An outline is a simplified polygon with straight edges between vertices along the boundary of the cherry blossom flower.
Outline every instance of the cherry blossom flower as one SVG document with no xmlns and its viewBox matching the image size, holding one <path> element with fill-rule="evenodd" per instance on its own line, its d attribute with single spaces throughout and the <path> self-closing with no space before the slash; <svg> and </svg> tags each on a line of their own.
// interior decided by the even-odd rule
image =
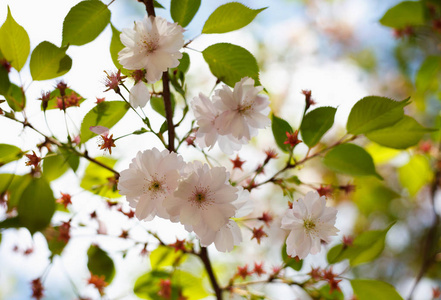
<svg viewBox="0 0 441 300">
<path fill-rule="evenodd" d="M 196 141 L 199 146 L 203 148 L 208 147 L 212 148 L 218 142 L 220 149 L 227 154 L 231 154 L 235 151 L 241 150 L 242 145 L 248 142 L 244 140 L 240 141 L 231 135 L 220 135 L 219 132 L 216 120 L 221 112 L 217 109 L 212 101 L 208 97 L 201 93 L 200 92 L 199 96 L 194 98 L 191 104 L 194 112 L 195 118 L 199 127 L 196 133 Z"/>
<path fill-rule="evenodd" d="M 215 167 L 211 168 L 206 164 L 197 161 L 189 164 L 186 171 L 188 175 L 182 179 L 172 197 L 164 198 L 164 205 L 167 211 L 170 215 L 172 221 L 178 221 L 184 225 L 190 227 L 199 236 L 204 236 L 209 232 L 216 232 L 222 228 L 236 212 L 236 208 L 232 202 L 238 198 L 237 191 L 239 190 L 228 183 L 229 174 L 224 167 Z M 192 169 L 193 171 L 187 172 Z"/>
<path fill-rule="evenodd" d="M 119 61 L 125 69 L 133 70 L 146 69 L 146 73 L 145 77 L 149 83 L 153 83 L 157 81 L 161 78 L 163 72 L 167 71 L 167 68 L 173 68 L 179 66 L 179 60 L 183 55 L 178 51 L 184 46 L 183 28 L 175 23 L 170 23 L 162 17 L 146 17 L 141 21 L 135 22 L 134 29 L 123 29 L 120 37 L 122 43 L 127 47 L 119 52 Z"/>
<path fill-rule="evenodd" d="M 151 220 L 157 215 L 163 218 L 170 218 L 163 206 L 163 200 L 172 195 L 178 185 L 178 181 L 181 176 L 179 171 L 185 164 L 182 158 L 175 153 L 171 153 L 167 150 L 160 151 L 154 148 L 143 152 L 138 152 L 136 156 L 132 161 L 128 169 L 122 171 L 119 178 L 118 189 L 122 195 L 125 195 L 131 207 L 135 208 L 135 216 L 141 220 Z"/>
<path fill-rule="evenodd" d="M 205 231 L 205 235 L 198 235 L 202 246 L 208 246 L 214 242 L 216 249 L 221 252 L 229 252 L 233 250 L 234 246 L 239 245 L 242 241 L 242 234 L 239 227 L 235 221 L 230 219 L 227 224 L 221 227 L 219 230 L 215 232 L 207 230 Z M 253 206 L 249 198 L 249 191 L 244 189 L 239 186 L 237 193 L 237 199 L 231 203 L 236 207 L 236 213 L 233 217 L 240 217 L 248 215 L 253 209 Z"/>
<path fill-rule="evenodd" d="M 147 87 L 144 82 L 140 81 L 139 80 L 130 90 L 130 92 L 129 101 L 133 108 L 141 107 L 142 108 L 145 106 L 150 99 L 150 93 Z"/>
<path fill-rule="evenodd" d="M 268 96 L 257 94 L 264 89 L 261 86 L 257 87 L 254 86 L 254 80 L 248 77 L 245 77 L 235 84 L 233 92 L 228 86 L 223 85 L 222 89 L 215 90 L 214 102 L 217 108 L 222 112 L 216 120 L 216 124 L 218 128 L 218 132 L 222 135 L 230 134 L 240 141 L 244 138 L 248 141 L 253 137 L 257 135 L 257 129 L 264 128 L 270 124 L 270 120 L 267 116 L 269 112 L 269 103 Z"/>
<path fill-rule="evenodd" d="M 337 209 L 330 207 L 326 207 L 326 198 L 319 195 L 317 191 L 310 191 L 305 195 L 304 199 L 301 198 L 293 204 L 293 208 L 288 210 L 284 215 L 281 222 L 282 228 L 291 230 L 286 241 L 287 247 L 287 254 L 293 257 L 297 256 L 301 259 L 305 258 L 309 253 L 316 254 L 321 250 L 321 241 L 330 242 L 330 236 L 335 236 L 339 230 L 334 226 L 336 219 Z"/>
</svg>

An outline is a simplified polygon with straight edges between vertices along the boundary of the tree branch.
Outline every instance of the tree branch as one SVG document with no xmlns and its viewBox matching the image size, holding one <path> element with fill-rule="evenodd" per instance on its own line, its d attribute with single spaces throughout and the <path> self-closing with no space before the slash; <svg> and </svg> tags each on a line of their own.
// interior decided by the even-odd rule
<svg viewBox="0 0 441 300">
<path fill-rule="evenodd" d="M 206 247 L 201 247 L 200 251 L 199 256 L 202 261 L 207 272 L 212 286 L 214 290 L 217 300 L 222 300 L 222 291 L 218 283 L 212 268 L 210 258 L 209 260 L 208 252 Z"/>
<path fill-rule="evenodd" d="M 164 72 L 162 77 L 163 85 L 163 94 L 162 92 L 165 109 L 167 122 L 168 134 L 168 150 L 172 152 L 176 151 L 175 150 L 174 142 L 175 138 L 175 127 L 173 123 L 173 112 L 171 103 L 171 99 L 169 83 L 169 77 L 168 72 Z"/>
</svg>

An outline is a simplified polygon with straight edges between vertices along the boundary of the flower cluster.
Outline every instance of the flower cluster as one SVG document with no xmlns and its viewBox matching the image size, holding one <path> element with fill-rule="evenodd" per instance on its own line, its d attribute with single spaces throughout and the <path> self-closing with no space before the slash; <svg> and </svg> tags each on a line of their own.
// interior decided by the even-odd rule
<svg viewBox="0 0 441 300">
<path fill-rule="evenodd" d="M 229 174 L 224 167 L 211 167 L 198 161 L 186 164 L 181 157 L 175 153 L 171 153 L 167 150 L 160 151 L 155 148 L 137 154 L 127 169 L 122 171 L 118 184 L 118 188 L 121 194 L 125 195 L 131 206 L 135 208 L 135 216 L 141 220 L 151 220 L 156 216 L 183 224 L 188 231 L 194 231 L 201 241 L 202 245 L 206 246 L 214 242 L 219 251 L 231 251 L 235 245 L 239 244 L 242 239 L 240 231 L 236 223 L 230 218 L 236 215 L 238 209 L 245 205 L 248 198 L 248 192 L 229 185 Z"/>
<path fill-rule="evenodd" d="M 270 124 L 270 120 L 267 116 L 269 112 L 269 101 L 267 96 L 258 93 L 264 89 L 260 86 L 254 87 L 254 80 L 248 77 L 245 77 L 235 84 L 234 91 L 224 84 L 221 89 L 217 89 L 211 100 L 201 93 L 191 103 L 193 111 L 199 127 L 196 134 L 196 142 L 202 147 L 210 147 L 210 149 L 218 142 L 219 146 L 223 152 L 230 154 L 240 149 L 242 145 L 248 143 L 252 137 L 256 136 L 258 129 L 264 128 Z"/>
</svg>

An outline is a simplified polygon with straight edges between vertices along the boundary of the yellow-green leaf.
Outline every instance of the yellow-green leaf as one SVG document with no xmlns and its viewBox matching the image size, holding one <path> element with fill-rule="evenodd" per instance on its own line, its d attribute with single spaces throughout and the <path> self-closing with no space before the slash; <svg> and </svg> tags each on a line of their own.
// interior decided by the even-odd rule
<svg viewBox="0 0 441 300">
<path fill-rule="evenodd" d="M 176 22 L 183 27 L 186 27 L 191 21 L 197 12 L 201 4 L 201 0 L 171 0 L 170 11 L 172 19 Z"/>
<path fill-rule="evenodd" d="M 357 297 L 358 300 L 404 300 L 398 293 L 393 286 L 388 283 L 381 281 L 366 279 L 352 279 L 351 283 L 354 293 Z"/>
<path fill-rule="evenodd" d="M 67 47 L 59 48 L 53 44 L 47 41 L 43 41 L 34 49 L 31 55 L 30 65 L 30 69 L 33 80 L 45 80 L 55 78 L 63 75 L 67 73 L 70 69 L 72 65 L 72 60 L 69 56 L 65 54 Z"/>
<path fill-rule="evenodd" d="M 3 55 L 6 60 L 10 62 L 12 67 L 13 67 L 18 71 L 20 71 L 26 62 L 30 52 L 30 42 L 29 37 L 25 29 L 17 23 L 14 19 L 8 5 L 8 10 L 7 17 L 5 23 L 1 26 L 0 31 L 0 48 Z"/>
</svg>

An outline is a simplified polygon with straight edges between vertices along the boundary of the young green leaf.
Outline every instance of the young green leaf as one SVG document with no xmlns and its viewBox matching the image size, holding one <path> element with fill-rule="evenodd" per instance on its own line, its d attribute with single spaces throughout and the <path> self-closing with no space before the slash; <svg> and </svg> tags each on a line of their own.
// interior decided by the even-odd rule
<svg viewBox="0 0 441 300">
<path fill-rule="evenodd" d="M 375 176 L 380 179 L 383 178 L 376 172 L 372 157 L 362 148 L 354 144 L 342 144 L 337 146 L 328 152 L 325 156 L 323 161 L 326 166 L 332 170 L 336 172 L 343 173 L 354 176 L 364 176 L 371 175 Z"/>
<path fill-rule="evenodd" d="M 173 20 L 183 27 L 186 27 L 191 21 L 193 19 L 199 8 L 202 0 L 171 0 L 170 12 Z"/>
<path fill-rule="evenodd" d="M 170 267 L 176 263 L 178 263 L 178 258 L 180 263 L 184 262 L 188 255 L 183 255 L 182 251 L 176 251 L 172 248 L 163 246 L 159 246 L 159 247 L 152 251 L 150 255 L 150 263 L 153 270 L 157 270 L 166 268 Z"/>
<path fill-rule="evenodd" d="M 7 95 L 8 92 L 11 84 L 9 78 L 9 74 L 6 68 L 0 65 L 0 95 Z"/>
<path fill-rule="evenodd" d="M 55 153 L 50 153 L 50 154 L 46 156 L 43 160 L 43 174 L 44 176 L 47 180 L 49 182 L 58 178 L 64 174 L 68 169 L 69 165 L 67 161 L 63 155 Z"/>
<path fill-rule="evenodd" d="M 150 103 L 153 109 L 160 114 L 165 118 L 166 116 L 165 107 L 163 98 L 154 96 L 150 98 Z M 172 110 L 174 113 L 175 104 L 175 100 L 173 94 L 171 94 L 171 100 Z"/>
<path fill-rule="evenodd" d="M 102 2 L 98 0 L 86 0 L 80 2 L 71 9 L 65 18 L 63 23 L 62 46 L 71 45 L 84 45 L 94 40 L 105 28 L 110 21 L 111 13 L 107 6 Z"/>
<path fill-rule="evenodd" d="M 55 210 L 55 199 L 49 184 L 45 178 L 34 178 L 24 190 L 20 197 L 17 209 L 20 222 L 26 228 L 33 234 L 37 231 L 40 231 L 44 229 L 49 225 Z"/>
<path fill-rule="evenodd" d="M 190 66 L 190 59 L 188 53 L 184 52 L 181 54 L 183 54 L 182 58 L 178 61 L 180 62 L 177 68 L 177 69 L 183 73 L 186 73 L 188 70 Z"/>
<path fill-rule="evenodd" d="M 287 136 L 286 134 L 287 132 L 292 133 L 294 132 L 292 128 L 288 122 L 272 114 L 271 119 L 272 117 L 272 122 L 271 126 L 273 134 L 274 137 L 277 145 L 282 151 L 289 153 L 290 151 L 290 145 L 283 143 L 287 140 Z"/>
<path fill-rule="evenodd" d="M 362 99 L 353 106 L 349 115 L 347 123 L 347 132 L 355 135 L 368 133 L 368 132 L 390 126 L 401 120 L 404 115 L 403 107 L 409 104 L 408 98 L 402 101 L 395 101 L 389 98 L 374 96 L 370 96 Z"/>
<path fill-rule="evenodd" d="M 332 126 L 334 122 L 334 117 L 336 112 L 336 108 L 330 107 L 320 107 L 306 114 L 304 118 L 300 127 L 301 137 L 302 135 L 302 141 L 310 148 L 314 146 L 319 142 L 321 138 Z"/>
<path fill-rule="evenodd" d="M 183 297 L 188 300 L 195 300 L 204 299 L 210 295 L 207 291 L 204 285 L 203 277 L 194 275 L 188 272 L 178 269 L 173 272 L 173 276 L 171 281 L 179 284 L 179 288 L 181 288 Z"/>
<path fill-rule="evenodd" d="M 50 99 L 48 102 L 47 110 L 56 109 L 60 109 L 58 101 L 60 100 L 59 98 L 61 97 L 59 89 L 54 89 L 50 94 Z M 79 94 L 75 91 L 69 88 L 65 88 L 65 95 L 68 97 L 74 97 L 78 99 L 78 104 L 80 104 L 86 100 L 85 98 L 84 98 Z M 41 110 L 43 110 L 43 105 L 41 105 Z"/>
<path fill-rule="evenodd" d="M 424 92 L 430 88 L 431 86 L 436 84 L 437 89 L 439 84 L 438 75 L 441 69 L 441 56 L 428 56 L 424 61 L 420 67 L 417 73 L 415 81 L 415 86 L 419 92 Z"/>
<path fill-rule="evenodd" d="M 422 126 L 413 118 L 408 116 L 404 116 L 403 118 L 392 126 L 370 132 L 365 135 L 372 141 L 384 146 L 396 149 L 405 149 L 415 145 L 419 142 L 425 133 L 438 130 L 436 129 L 426 128 Z"/>
<path fill-rule="evenodd" d="M 161 279 L 166 279 L 170 278 L 171 274 L 169 272 L 156 270 L 151 271 L 142 275 L 135 281 L 134 288 L 134 292 L 137 297 L 144 299 L 150 299 L 159 300 L 158 291 L 159 293 L 160 287 L 159 283 Z"/>
<path fill-rule="evenodd" d="M 303 260 L 298 259 L 298 258 L 289 257 L 286 251 L 286 243 L 284 243 L 284 245 L 282 246 L 281 257 L 282 255 L 282 260 L 286 266 L 291 268 L 295 270 L 296 271 L 300 271 L 303 265 Z"/>
<path fill-rule="evenodd" d="M 110 45 L 110 52 L 112 60 L 117 69 L 121 70 L 121 73 L 128 75 L 129 71 L 128 70 L 123 68 L 123 67 L 119 62 L 118 57 L 118 53 L 125 47 L 122 43 L 120 39 L 120 36 L 121 32 L 116 29 L 111 23 L 112 35 L 112 37 Z"/>
<path fill-rule="evenodd" d="M 24 28 L 17 23 L 12 16 L 11 12 L 8 5 L 8 11 L 6 20 L 0 29 L 0 45 L 1 51 L 5 59 L 10 62 L 12 67 L 13 67 L 18 71 L 20 71 L 26 62 L 30 52 L 30 40 L 28 35 Z"/>
<path fill-rule="evenodd" d="M 72 60 L 69 56 L 65 54 L 67 47 L 59 48 L 53 44 L 47 41 L 43 41 L 34 49 L 31 55 L 30 64 L 30 69 L 33 80 L 45 80 L 55 78 L 63 75 L 67 73 L 71 68 L 72 64 Z"/>
<path fill-rule="evenodd" d="M 10 193 L 10 197 L 7 203 L 9 211 L 17 207 L 21 196 L 24 190 L 30 183 L 33 178 L 29 175 L 22 175 L 24 176 L 12 174 L 0 174 L 0 193 L 7 191 Z"/>
<path fill-rule="evenodd" d="M 397 28 L 401 29 L 407 26 L 424 25 L 425 21 L 424 14 L 424 3 L 417 1 L 404 1 L 389 9 L 385 14 L 380 20 L 381 24 L 388 27 Z"/>
<path fill-rule="evenodd" d="M 388 283 L 381 281 L 366 279 L 352 279 L 351 283 L 354 293 L 357 297 L 358 300 L 404 300 L 398 293 L 393 286 Z"/>
<path fill-rule="evenodd" d="M 23 155 L 23 153 L 21 149 L 13 145 L 5 144 L 0 144 L 0 167 L 10 162 L 20 159 Z M 0 192 L 1 194 L 1 189 Z"/>
<path fill-rule="evenodd" d="M 209 67 L 213 75 L 228 85 L 232 87 L 243 78 L 247 76 L 254 79 L 256 85 L 260 84 L 259 81 L 259 69 L 255 57 L 247 50 L 239 46 L 227 43 L 220 43 L 209 46 L 203 51 L 203 56 Z"/>
<path fill-rule="evenodd" d="M 93 193 L 107 198 L 117 198 L 122 197 L 115 188 L 116 187 L 115 183 L 111 180 L 115 175 L 114 173 L 96 164 L 91 162 L 86 168 L 84 176 L 81 181 L 80 187 Z M 112 168 L 116 162 L 116 160 L 106 157 L 97 157 L 96 160 L 101 163 L 111 168 Z"/>
<path fill-rule="evenodd" d="M 232 2 L 223 5 L 217 8 L 209 17 L 205 23 L 202 32 L 207 34 L 216 33 L 223 33 L 233 31 L 241 28 L 247 25 L 254 20 L 255 16 L 267 8 L 255 9 L 251 9 L 240 3 L 236 2 Z"/>
<path fill-rule="evenodd" d="M 415 155 L 410 158 L 408 163 L 398 169 L 399 180 L 402 186 L 407 189 L 411 196 L 415 196 L 419 191 L 423 187 L 431 181 L 434 175 L 433 172 L 434 172 L 427 157 L 423 155 Z"/>
<path fill-rule="evenodd" d="M 378 258 L 383 251 L 385 246 L 385 239 L 387 233 L 393 224 L 382 230 L 377 230 L 364 232 L 354 239 L 352 245 L 346 245 L 340 244 L 335 246 L 328 251 L 327 258 L 328 262 L 332 264 L 348 258 L 352 267 L 365 263 L 370 262 Z"/>
<path fill-rule="evenodd" d="M 80 134 L 82 143 L 86 142 L 91 138 L 98 135 L 89 130 L 91 126 L 98 126 L 98 125 L 106 127 L 110 129 L 113 126 L 125 115 L 129 108 L 128 104 L 122 101 L 106 101 L 98 104 L 91 110 L 86 114 L 82 122 Z"/>
<path fill-rule="evenodd" d="M 110 284 L 114 278 L 115 272 L 115 268 L 113 260 L 109 257 L 107 253 L 98 246 L 96 245 L 91 245 L 87 251 L 88 261 L 87 266 L 90 272 L 95 275 L 100 276 L 104 276 L 106 282 Z"/>
<path fill-rule="evenodd" d="M 5 95 L 5 98 L 8 104 L 13 111 L 18 112 L 22 111 L 26 105 L 26 97 L 24 92 L 22 88 L 12 83 L 11 82 L 7 95 Z"/>
</svg>

